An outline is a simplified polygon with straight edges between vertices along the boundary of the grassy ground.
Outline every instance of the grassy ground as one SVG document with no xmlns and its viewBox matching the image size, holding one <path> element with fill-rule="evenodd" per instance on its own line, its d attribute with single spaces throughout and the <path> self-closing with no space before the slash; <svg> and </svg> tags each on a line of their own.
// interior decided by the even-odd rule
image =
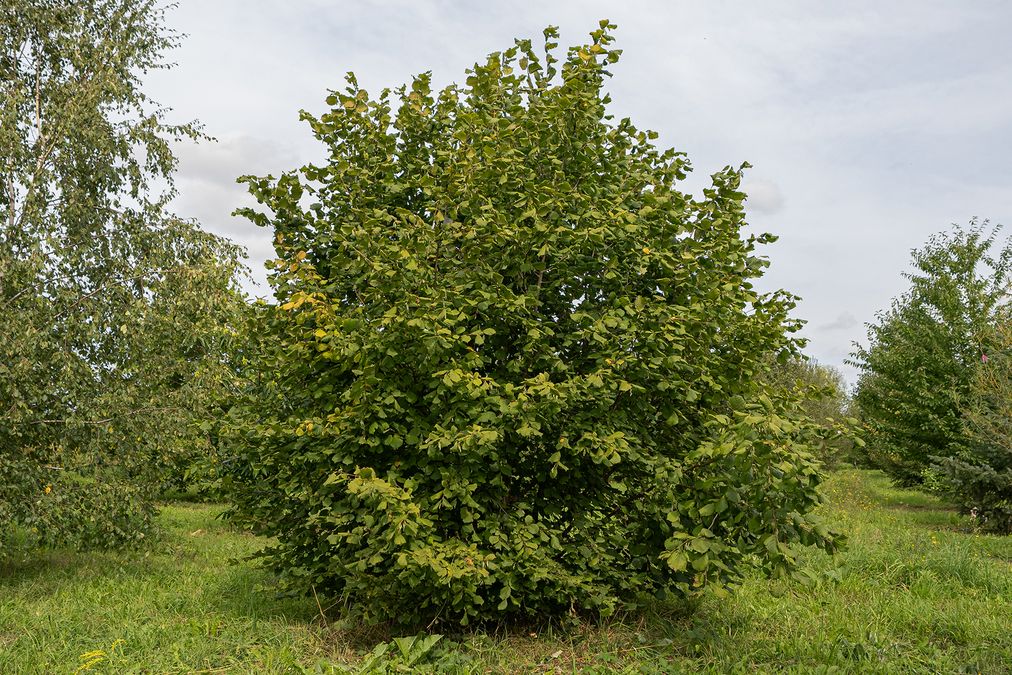
<svg viewBox="0 0 1012 675">
<path fill-rule="evenodd" d="M 704 597 L 691 612 L 672 606 L 606 623 L 528 633 L 444 639 L 419 661 L 438 669 L 468 672 L 922 672 L 1012 672 L 1012 539 L 973 534 L 969 522 L 931 497 L 890 487 L 882 474 L 848 470 L 834 475 L 827 485 L 824 518 L 850 535 L 850 549 L 835 560 L 812 554 L 805 564 L 820 572 L 841 568 L 839 583 L 828 578 L 811 589 L 785 582 L 751 579 L 729 598 Z M 276 600 L 264 587 L 270 580 L 248 564 L 232 562 L 262 546 L 262 540 L 233 532 L 216 519 L 220 507 L 176 503 L 162 509 L 163 538 L 145 552 L 52 555 L 42 562 L 0 570 L 0 673 L 89 671 L 94 672 L 332 672 L 341 665 L 357 667 L 378 638 L 346 633 L 320 622 L 315 600 Z"/>
</svg>

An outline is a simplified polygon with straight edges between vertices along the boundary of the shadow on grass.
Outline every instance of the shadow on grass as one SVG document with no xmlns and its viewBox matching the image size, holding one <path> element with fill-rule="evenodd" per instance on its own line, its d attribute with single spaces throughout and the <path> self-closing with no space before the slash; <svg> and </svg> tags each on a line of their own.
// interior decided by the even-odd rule
<svg viewBox="0 0 1012 675">
<path fill-rule="evenodd" d="M 268 571 L 254 567 L 253 562 L 237 561 L 221 571 L 214 580 L 206 584 L 199 590 L 203 604 L 223 614 L 238 618 L 269 619 L 282 619 L 307 623 L 319 620 L 319 611 L 313 598 L 284 596 L 279 594 L 276 581 Z"/>
<path fill-rule="evenodd" d="M 38 584 L 37 591 L 54 593 L 66 585 L 79 583 L 84 580 L 101 578 L 113 575 L 132 576 L 158 573 L 156 569 L 167 567 L 159 558 L 155 547 L 130 550 L 92 550 L 88 551 L 56 550 L 37 551 L 0 562 L 0 588 L 13 591 L 26 584 Z"/>
</svg>

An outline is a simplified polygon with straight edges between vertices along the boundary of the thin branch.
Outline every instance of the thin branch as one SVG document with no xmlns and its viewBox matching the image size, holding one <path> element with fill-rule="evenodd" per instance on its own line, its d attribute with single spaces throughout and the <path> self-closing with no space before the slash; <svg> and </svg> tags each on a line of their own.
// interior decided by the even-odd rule
<svg viewBox="0 0 1012 675">
<path fill-rule="evenodd" d="M 328 620 L 318 598 L 315 588 L 315 585 L 311 585 L 313 596 L 318 608 L 320 616 L 323 622 L 324 626 L 328 625 Z"/>
<path fill-rule="evenodd" d="M 41 100 L 41 62 L 36 58 L 36 76 L 35 97 L 36 129 L 37 138 L 41 140 L 42 134 Z"/>
<path fill-rule="evenodd" d="M 51 424 L 60 424 L 101 425 L 110 423 L 118 419 L 134 416 L 147 413 L 184 410 L 178 406 L 161 406 L 159 407 L 148 407 L 130 411 L 103 419 L 97 420 L 50 419 L 35 420 L 19 423 L 15 422 L 14 424 L 30 425 Z"/>
<path fill-rule="evenodd" d="M 55 316 L 51 321 L 55 322 L 67 316 L 73 309 L 77 308 L 80 304 L 101 292 L 111 287 L 124 285 L 137 280 L 145 278 L 149 275 L 159 272 L 167 272 L 176 268 L 167 268 L 163 269 L 150 269 L 145 271 L 140 274 L 129 277 L 114 279 L 81 296 L 73 303 Z"/>
</svg>

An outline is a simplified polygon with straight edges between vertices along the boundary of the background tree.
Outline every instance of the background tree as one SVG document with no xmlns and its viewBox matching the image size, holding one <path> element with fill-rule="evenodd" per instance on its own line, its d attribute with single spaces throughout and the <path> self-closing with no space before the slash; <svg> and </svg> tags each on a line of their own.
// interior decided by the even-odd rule
<svg viewBox="0 0 1012 675">
<path fill-rule="evenodd" d="M 146 511 L 135 503 L 139 486 L 156 482 L 150 471 L 177 449 L 194 447 L 193 419 L 209 401 L 218 400 L 228 366 L 227 324 L 242 305 L 236 281 L 242 253 L 235 246 L 169 214 L 165 206 L 173 195 L 171 141 L 199 136 L 195 126 L 165 124 L 165 112 L 140 91 L 141 74 L 163 66 L 162 55 L 177 38 L 163 27 L 163 11 L 155 1 L 110 0 L 82 3 L 0 0 L 0 246 L 0 494 L 6 523 L 21 526 L 49 543 L 85 536 L 86 522 L 103 529 L 100 505 L 142 517 L 130 527 L 125 520 L 92 539 L 112 542 L 141 535 Z"/>
<path fill-rule="evenodd" d="M 985 527 L 1004 533 L 1012 533 L 1012 314 L 1007 307 L 1004 315 L 995 327 L 987 357 L 977 368 L 966 413 L 969 441 L 967 449 L 957 456 L 940 458 L 937 468 L 941 473 L 946 490 L 965 512 L 973 514 Z"/>
<path fill-rule="evenodd" d="M 1000 229 L 972 221 L 969 226 L 934 236 L 923 248 L 913 251 L 914 272 L 903 275 L 911 281 L 909 290 L 893 302 L 891 310 L 879 314 L 877 323 L 868 326 L 868 347 L 857 347 L 852 363 L 862 370 L 855 397 L 866 430 L 869 458 L 901 484 L 920 484 L 933 456 L 956 456 L 969 447 L 963 409 L 969 399 L 976 366 L 989 349 L 991 331 L 1001 307 L 1009 296 L 1012 242 L 1000 242 Z"/>
<path fill-rule="evenodd" d="M 850 418 L 851 407 L 844 375 L 837 369 L 806 358 L 794 358 L 783 362 L 774 361 L 769 376 L 771 384 L 782 387 L 802 400 L 803 410 L 810 419 L 831 431 L 843 424 L 851 425 L 856 421 Z M 850 434 L 839 435 L 831 442 L 825 445 L 819 457 L 827 468 L 835 468 L 842 462 L 859 461 L 859 446 L 855 446 L 854 439 Z"/>
<path fill-rule="evenodd" d="M 469 70 L 465 86 L 432 92 L 428 73 L 395 92 L 372 98 L 349 75 L 347 88 L 327 97 L 332 109 L 318 118 L 302 113 L 328 151 L 329 161 L 273 177 L 245 179 L 268 213 L 244 210 L 248 218 L 275 231 L 274 290 L 264 368 L 271 393 L 237 423 L 239 449 L 233 481 L 236 517 L 279 539 L 264 555 L 288 589 L 330 595 L 369 620 L 459 621 L 587 610 L 601 612 L 657 594 L 690 594 L 732 578 L 752 564 L 779 574 L 791 566 L 795 541 L 835 550 L 835 537 L 810 517 L 820 478 L 812 451 L 821 431 L 783 390 L 762 385 L 771 362 L 797 353 L 790 294 L 760 295 L 752 285 L 767 264 L 754 250 L 772 236 L 743 237 L 744 212 L 739 170 L 721 170 L 699 201 L 676 189 L 690 167 L 682 153 L 653 147 L 654 134 L 607 115 L 606 67 L 620 58 L 606 21 L 587 44 L 571 48 L 560 64 L 555 29 L 547 29 L 544 53 L 525 40 Z"/>
</svg>

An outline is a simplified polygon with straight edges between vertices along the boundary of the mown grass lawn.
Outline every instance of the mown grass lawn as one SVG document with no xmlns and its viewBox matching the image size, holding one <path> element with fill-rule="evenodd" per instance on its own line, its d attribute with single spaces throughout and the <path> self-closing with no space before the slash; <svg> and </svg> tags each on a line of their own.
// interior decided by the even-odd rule
<svg viewBox="0 0 1012 675">
<path fill-rule="evenodd" d="M 671 606 L 598 624 L 445 638 L 417 665 L 464 672 L 982 672 L 1012 672 L 1012 539 L 975 534 L 971 523 L 932 497 L 891 487 L 880 473 L 850 470 L 835 474 L 827 484 L 823 518 L 850 536 L 849 550 L 835 559 L 812 553 L 805 564 L 820 573 L 840 568 L 840 581 L 828 578 L 809 589 L 792 582 L 750 579 L 727 599 L 706 595 L 692 608 Z M 52 554 L 43 561 L 0 569 L 0 673 L 123 672 L 331 672 L 342 667 L 355 668 L 377 641 L 390 638 L 377 633 L 346 632 L 321 622 L 315 600 L 280 600 L 271 595 L 269 576 L 240 559 L 264 544 L 260 539 L 232 531 L 218 519 L 219 506 L 175 503 L 162 508 L 163 535 L 145 551 L 130 553 Z"/>
</svg>

